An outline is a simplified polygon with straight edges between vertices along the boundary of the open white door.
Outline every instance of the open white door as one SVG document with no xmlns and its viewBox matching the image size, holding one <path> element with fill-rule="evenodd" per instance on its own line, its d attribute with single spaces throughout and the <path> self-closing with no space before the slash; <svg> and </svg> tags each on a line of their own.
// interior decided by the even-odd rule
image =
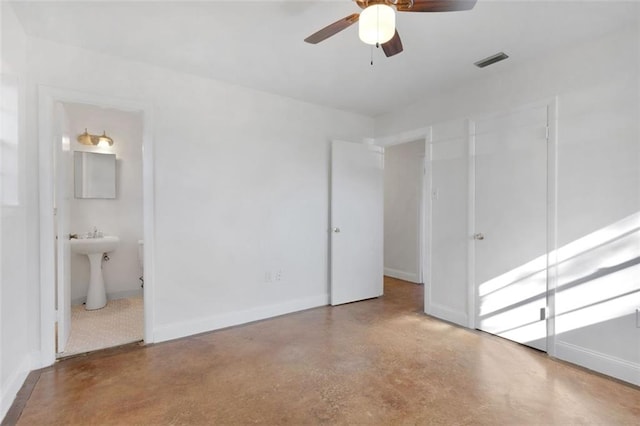
<svg viewBox="0 0 640 426">
<path fill-rule="evenodd" d="M 56 263 L 57 301 L 57 353 L 62 353 L 69 338 L 71 328 L 70 275 L 70 253 L 69 234 L 70 222 L 69 199 L 71 177 L 70 174 L 71 168 L 70 135 L 68 119 L 62 104 L 57 103 L 55 113 L 55 133 L 54 166 L 55 181 L 54 190 L 54 203 L 57 259 Z"/>
<path fill-rule="evenodd" d="M 383 169 L 384 151 L 382 147 L 333 140 L 332 147 L 331 178 L 331 305 L 337 305 L 377 297 L 383 295 Z"/>
</svg>

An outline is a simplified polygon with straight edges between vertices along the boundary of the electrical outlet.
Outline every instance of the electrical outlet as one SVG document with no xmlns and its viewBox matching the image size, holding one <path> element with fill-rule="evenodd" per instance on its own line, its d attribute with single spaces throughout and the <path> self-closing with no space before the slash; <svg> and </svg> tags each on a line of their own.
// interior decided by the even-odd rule
<svg viewBox="0 0 640 426">
<path fill-rule="evenodd" d="M 281 270 L 277 270 L 275 274 L 275 281 L 282 281 L 283 273 L 283 271 Z"/>
</svg>

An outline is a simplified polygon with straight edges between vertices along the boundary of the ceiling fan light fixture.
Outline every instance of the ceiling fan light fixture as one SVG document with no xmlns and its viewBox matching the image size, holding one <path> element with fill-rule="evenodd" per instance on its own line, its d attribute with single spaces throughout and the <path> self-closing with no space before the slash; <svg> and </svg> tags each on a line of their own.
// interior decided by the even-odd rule
<svg viewBox="0 0 640 426">
<path fill-rule="evenodd" d="M 359 37 L 364 43 L 372 45 L 383 44 L 392 39 L 395 33 L 395 11 L 393 7 L 385 4 L 375 4 L 368 7 L 361 12 L 359 19 Z"/>
</svg>

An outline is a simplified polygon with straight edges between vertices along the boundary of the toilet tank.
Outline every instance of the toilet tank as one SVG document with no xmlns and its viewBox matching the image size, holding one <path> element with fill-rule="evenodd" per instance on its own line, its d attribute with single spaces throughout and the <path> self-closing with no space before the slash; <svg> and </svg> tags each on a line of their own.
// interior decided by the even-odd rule
<svg viewBox="0 0 640 426">
<path fill-rule="evenodd" d="M 140 267 L 143 271 L 144 267 L 144 241 L 142 240 L 138 240 L 138 259 Z"/>
</svg>

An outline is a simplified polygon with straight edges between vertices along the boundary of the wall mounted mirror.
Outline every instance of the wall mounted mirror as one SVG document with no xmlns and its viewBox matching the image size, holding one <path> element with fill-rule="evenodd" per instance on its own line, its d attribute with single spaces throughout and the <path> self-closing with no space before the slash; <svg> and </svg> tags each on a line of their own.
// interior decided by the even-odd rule
<svg viewBox="0 0 640 426">
<path fill-rule="evenodd" d="M 74 156 L 75 198 L 112 199 L 116 199 L 116 155 L 100 153 L 75 151 Z"/>
</svg>

